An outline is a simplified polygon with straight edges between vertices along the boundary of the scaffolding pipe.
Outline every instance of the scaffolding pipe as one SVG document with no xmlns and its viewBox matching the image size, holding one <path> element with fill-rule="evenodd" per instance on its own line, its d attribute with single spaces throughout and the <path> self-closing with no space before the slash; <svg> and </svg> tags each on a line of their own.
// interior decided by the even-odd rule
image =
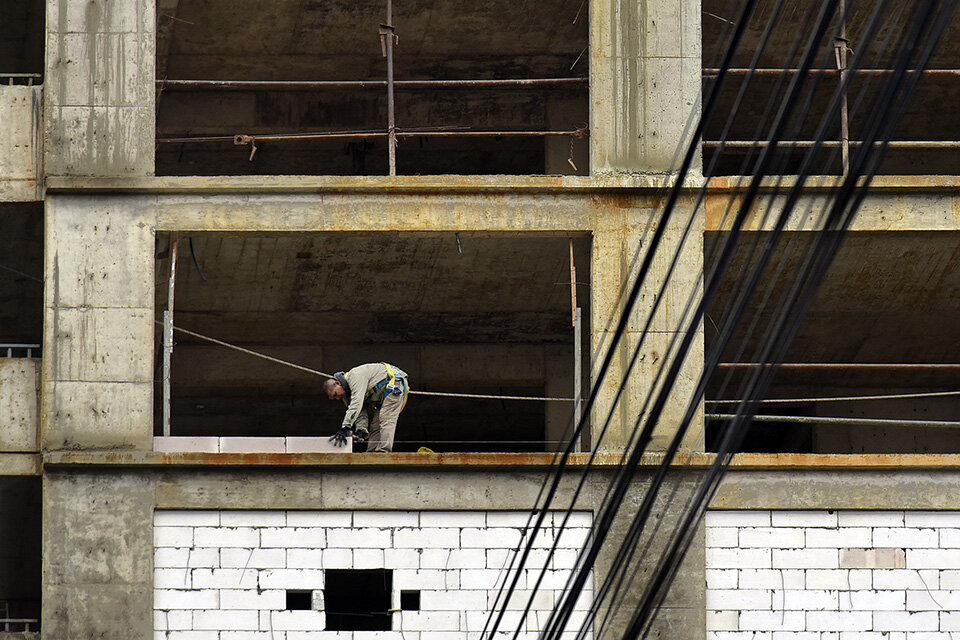
<svg viewBox="0 0 960 640">
<path fill-rule="evenodd" d="M 907 427 L 934 428 L 960 428 L 960 421 L 938 421 L 916 420 L 882 419 L 875 419 L 851 417 L 784 416 L 770 415 L 756 415 L 749 419 L 755 422 L 783 422 L 803 424 L 827 424 L 851 426 Z M 739 416 L 732 414 L 706 414 L 706 419 L 729 421 L 738 418 L 746 418 L 746 416 Z"/>
<path fill-rule="evenodd" d="M 387 87 L 387 80 L 270 81 L 235 80 L 157 80 L 156 85 L 164 90 L 203 91 L 229 90 L 236 91 L 312 91 L 326 89 L 381 89 Z M 394 89 L 497 88 L 536 88 L 550 86 L 585 85 L 589 82 L 587 77 L 566 77 L 562 78 L 469 79 L 465 80 L 394 80 Z"/>
<path fill-rule="evenodd" d="M 778 76 L 785 73 L 794 74 L 801 70 L 794 68 L 766 68 L 762 69 L 740 68 L 732 68 L 727 70 L 727 75 L 734 75 Z M 960 77 L 960 69 L 924 69 L 921 73 L 925 76 L 950 77 Z M 893 69 L 850 69 L 849 72 L 858 75 L 884 75 L 894 73 Z M 823 69 L 811 69 L 807 72 L 812 75 L 819 74 L 836 74 L 836 69 L 821 68 Z M 713 68 L 705 68 L 701 74 L 705 77 L 713 77 L 719 75 L 719 69 Z M 917 73 L 917 69 L 911 69 L 907 71 Z"/>
<path fill-rule="evenodd" d="M 240 146 L 256 142 L 303 140 L 331 138 L 353 138 L 386 137 L 390 134 L 387 130 L 370 130 L 366 131 L 324 132 L 296 134 L 276 134 L 186 137 L 166 138 L 157 138 L 156 143 L 195 143 L 230 142 Z M 394 133 L 395 137 L 548 137 L 552 136 L 584 138 L 589 134 L 585 129 L 545 131 L 458 131 L 402 129 L 396 129 Z"/>
<path fill-rule="evenodd" d="M 177 259 L 179 244 L 179 232 L 173 231 L 170 236 L 170 265 L 168 281 L 168 296 L 167 307 L 163 315 L 163 366 L 162 379 L 163 403 L 162 410 L 163 436 L 171 436 L 170 419 L 171 415 L 171 359 L 173 348 L 173 317 L 175 282 Z"/>
<path fill-rule="evenodd" d="M 846 28 L 846 5 L 845 0 L 840 0 L 839 6 L 840 22 L 840 33 L 835 43 L 835 53 L 842 93 L 841 114 L 840 113 L 842 161 L 843 175 L 847 175 L 849 171 L 849 151 L 850 147 L 849 134 L 848 104 L 846 86 L 845 82 L 847 77 L 847 60 L 848 44 Z"/>
<path fill-rule="evenodd" d="M 389 175 L 396 176 L 396 152 L 397 136 L 395 118 L 394 79 L 393 51 L 394 37 L 394 31 L 392 23 L 392 0 L 387 0 L 386 26 L 381 26 L 381 32 L 386 31 L 385 37 L 386 41 L 387 73 L 388 141 Z"/>
<path fill-rule="evenodd" d="M 960 149 L 960 141 L 954 140 L 944 141 L 902 140 L 885 143 L 891 148 L 898 149 Z M 788 151 L 790 147 L 803 148 L 808 148 L 818 144 L 825 148 L 837 148 L 843 144 L 839 141 L 825 141 L 819 142 L 807 140 L 781 140 L 777 145 Z M 703 145 L 709 147 L 723 146 L 734 149 L 761 147 L 770 144 L 766 141 L 752 141 L 739 140 L 735 141 L 704 141 Z M 849 139 L 848 144 L 852 146 L 862 145 L 863 141 Z"/>
<path fill-rule="evenodd" d="M 723 369 L 750 369 L 766 367 L 790 370 L 846 370 L 853 369 L 898 371 L 902 370 L 925 371 L 960 371 L 960 364 L 954 363 L 813 363 L 784 363 L 780 364 L 764 363 L 738 363 L 719 363 L 716 368 Z"/>
</svg>

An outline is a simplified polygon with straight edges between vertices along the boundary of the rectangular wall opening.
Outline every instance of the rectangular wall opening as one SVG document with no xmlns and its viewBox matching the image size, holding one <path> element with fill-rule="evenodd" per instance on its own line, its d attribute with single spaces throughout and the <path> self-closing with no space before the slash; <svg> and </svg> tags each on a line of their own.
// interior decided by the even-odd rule
<svg viewBox="0 0 960 640">
<path fill-rule="evenodd" d="M 2 477 L 0 481 L 0 524 L 0 630 L 38 632 L 41 613 L 41 515 L 42 511 L 41 494 L 41 480 L 37 477 Z"/>
<path fill-rule="evenodd" d="M 388 362 L 408 372 L 413 390 L 503 396 L 572 397 L 574 352 L 570 284 L 570 237 L 544 234 L 503 235 L 437 233 L 180 234 L 174 297 L 173 325 L 329 374 L 369 362 Z M 323 377 L 261 359 L 176 331 L 170 371 L 171 402 L 170 436 L 329 436 L 339 429 L 346 407 L 323 394 Z M 411 395 L 399 419 L 394 451 L 415 451 L 424 446 L 437 452 L 544 451 L 557 448 L 570 418 L 573 404 Z M 160 320 L 167 309 L 170 235 L 157 234 L 156 315 Z M 156 337 L 156 396 L 155 435 L 163 435 L 163 330 L 158 326 Z M 589 371 L 589 300 L 587 287 L 579 287 L 583 372 Z M 590 238 L 573 237 L 578 282 L 589 282 Z"/>
<path fill-rule="evenodd" d="M 960 369 L 960 272 L 955 257 L 960 251 L 960 236 L 953 232 L 849 232 L 771 386 L 742 448 L 743 452 L 828 453 L 958 453 L 960 445 L 960 403 L 955 382 Z M 729 401 L 739 398 L 766 328 L 785 299 L 813 239 L 812 233 L 792 232 L 780 242 L 729 348 L 720 360 L 725 363 L 710 380 L 706 401 L 707 416 L 734 413 L 737 406 Z M 763 234 L 749 233 L 744 236 L 725 282 L 709 309 L 705 337 L 707 350 L 714 344 L 754 241 L 764 239 Z M 708 450 L 714 449 L 723 420 L 708 421 Z M 706 233 L 705 244 L 708 248 L 723 237 L 720 233 Z M 758 329 L 748 336 L 747 329 L 756 320 Z"/>
<path fill-rule="evenodd" d="M 0 357 L 40 357 L 40 345 L 42 336 L 44 215 L 42 203 L 0 203 Z"/>
<path fill-rule="evenodd" d="M 325 585 L 324 593 L 326 624 L 326 631 L 388 631 L 392 629 L 392 570 L 377 569 L 373 570 L 326 570 L 324 575 Z"/>
<path fill-rule="evenodd" d="M 45 2 L 41 0 L 4 0 L 0 5 L 0 25 L 4 26 L 0 32 L 0 86 L 13 84 L 18 85 L 41 84 L 44 67 L 45 28 Z"/>
<path fill-rule="evenodd" d="M 220 0 L 182 0 L 158 5 L 157 72 L 158 81 L 156 174 L 161 175 L 387 175 L 390 171 L 386 44 L 386 0 L 288 5 L 264 21 L 261 5 Z M 394 3 L 392 11 L 396 174 L 588 174 L 587 14 L 560 0 L 547 0 L 535 3 L 484 5 L 433 2 L 420 5 Z"/>
</svg>

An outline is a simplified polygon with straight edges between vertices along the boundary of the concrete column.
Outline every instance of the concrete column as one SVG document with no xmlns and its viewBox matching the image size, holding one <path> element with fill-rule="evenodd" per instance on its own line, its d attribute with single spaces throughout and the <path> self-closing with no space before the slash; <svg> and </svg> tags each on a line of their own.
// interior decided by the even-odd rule
<svg viewBox="0 0 960 640">
<path fill-rule="evenodd" d="M 154 244 L 155 208 L 150 197 L 90 197 L 50 196 L 47 202 L 46 216 L 44 322 L 42 446 L 45 450 L 80 447 L 97 448 L 151 449 L 153 429 Z"/>
<path fill-rule="evenodd" d="M 43 98 L 42 86 L 0 86 L 0 201 L 39 201 L 42 161 L 41 110 Z"/>
<path fill-rule="evenodd" d="M 155 1 L 149 0 L 47 0 L 47 32 L 44 115 L 46 131 L 45 168 L 47 175 L 74 175 L 107 176 L 151 175 L 154 170 L 155 95 L 154 90 L 155 49 Z"/>
<path fill-rule="evenodd" d="M 656 254 L 627 327 L 627 333 L 617 346 L 612 366 L 603 385 L 598 404 L 592 418 L 593 438 L 596 442 L 621 380 L 626 376 L 631 355 L 639 344 L 640 350 L 638 361 L 627 379 L 626 392 L 615 410 L 601 449 L 618 450 L 625 446 L 643 409 L 644 400 L 654 387 L 658 371 L 672 362 L 671 341 L 683 337 L 679 330 L 688 323 L 682 318 L 690 297 L 699 291 L 698 282 L 702 269 L 703 216 L 698 217 L 684 240 L 683 231 L 688 221 L 690 203 L 682 203 L 675 214 Z M 653 199 L 634 198 L 631 206 L 618 215 L 612 211 L 602 218 L 594 234 L 593 255 L 593 350 L 603 342 L 604 346 L 592 368 L 594 376 L 611 343 L 617 319 L 622 314 L 624 301 L 620 294 L 635 278 L 644 254 L 634 263 L 633 258 L 645 240 L 643 236 L 651 217 L 660 218 L 662 204 Z M 668 446 L 690 401 L 703 368 L 703 324 L 695 327 L 692 345 L 670 394 L 670 399 L 659 421 L 650 446 L 651 451 L 663 450 Z M 683 450 L 703 451 L 703 403 L 684 439 Z M 646 337 L 640 342 L 643 330 L 664 282 L 668 282 Z M 675 256 L 679 256 L 672 275 L 666 276 Z M 655 227 L 650 226 L 647 241 Z"/>
<path fill-rule="evenodd" d="M 592 0 L 590 4 L 591 31 L 590 38 L 591 166 L 593 175 L 627 173 L 664 174 L 676 168 L 674 158 L 684 138 L 683 134 L 688 120 L 699 115 L 699 98 L 701 83 L 700 1 L 694 0 Z"/>
<path fill-rule="evenodd" d="M 32 358 L 0 358 L 0 435 L 0 452 L 37 452 L 38 440 L 38 422 L 37 418 L 39 361 Z"/>
</svg>

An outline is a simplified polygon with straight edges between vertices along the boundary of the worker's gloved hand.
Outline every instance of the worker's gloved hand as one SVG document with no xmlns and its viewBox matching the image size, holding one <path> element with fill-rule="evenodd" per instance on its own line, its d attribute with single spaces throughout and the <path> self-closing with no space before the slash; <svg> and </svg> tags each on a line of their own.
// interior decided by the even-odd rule
<svg viewBox="0 0 960 640">
<path fill-rule="evenodd" d="M 352 435 L 352 429 L 344 427 L 340 429 L 334 434 L 330 436 L 329 441 L 338 447 L 346 446 L 347 442 L 347 438 Z"/>
<path fill-rule="evenodd" d="M 363 428 L 359 428 L 354 431 L 353 437 L 355 441 L 360 442 L 366 442 L 369 437 L 369 431 Z"/>
</svg>

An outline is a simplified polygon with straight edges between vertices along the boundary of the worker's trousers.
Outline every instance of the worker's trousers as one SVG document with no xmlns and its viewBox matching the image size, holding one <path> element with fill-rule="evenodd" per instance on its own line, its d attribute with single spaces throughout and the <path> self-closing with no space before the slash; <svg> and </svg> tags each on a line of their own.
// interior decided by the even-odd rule
<svg viewBox="0 0 960 640">
<path fill-rule="evenodd" d="M 380 409 L 373 414 L 369 427 L 369 438 L 366 452 L 392 452 L 398 418 L 403 406 L 403 401 L 409 391 L 409 387 L 404 379 L 404 393 L 400 395 L 389 394 L 385 396 Z"/>
</svg>

